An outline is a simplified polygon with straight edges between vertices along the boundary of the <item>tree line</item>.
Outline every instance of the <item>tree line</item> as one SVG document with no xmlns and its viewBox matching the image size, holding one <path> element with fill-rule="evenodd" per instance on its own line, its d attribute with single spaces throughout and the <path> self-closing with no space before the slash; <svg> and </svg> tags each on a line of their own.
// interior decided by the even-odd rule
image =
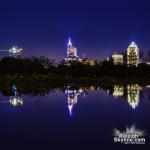
<svg viewBox="0 0 150 150">
<path fill-rule="evenodd" d="M 77 61 L 69 61 L 71 62 L 67 63 L 64 61 L 57 63 L 54 60 L 46 58 L 45 56 L 37 57 L 32 56 L 28 58 L 22 58 L 6 57 L 1 59 L 0 62 L 0 75 L 27 75 L 27 76 L 35 74 L 36 75 L 45 75 L 53 77 L 57 77 L 76 78 L 85 77 L 94 78 L 98 78 L 106 76 L 116 78 L 128 78 L 132 77 L 136 78 L 140 78 L 144 77 L 149 78 L 150 76 L 150 65 L 148 65 L 144 63 L 139 64 L 138 67 L 133 66 L 129 66 L 129 68 L 126 64 L 120 65 L 114 65 L 112 61 L 113 60 L 107 61 L 97 61 L 96 59 L 94 65 L 90 65 L 90 63 L 86 63 Z"/>
</svg>

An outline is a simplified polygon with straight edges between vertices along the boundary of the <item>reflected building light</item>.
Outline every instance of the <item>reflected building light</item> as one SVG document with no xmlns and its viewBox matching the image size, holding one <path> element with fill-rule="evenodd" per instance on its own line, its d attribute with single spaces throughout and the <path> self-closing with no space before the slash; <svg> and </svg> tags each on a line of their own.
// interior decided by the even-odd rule
<svg viewBox="0 0 150 150">
<path fill-rule="evenodd" d="M 95 91 L 95 87 L 94 86 L 90 86 L 90 90 L 93 91 Z"/>
<path fill-rule="evenodd" d="M 107 93 L 110 94 L 110 90 L 108 89 L 107 88 Z"/>
<path fill-rule="evenodd" d="M 11 96 L 9 100 L 1 101 L 0 102 L 0 103 L 4 103 L 2 104 L 7 103 L 8 103 L 14 106 L 23 106 L 23 97 L 19 97 Z"/>
<path fill-rule="evenodd" d="M 73 93 L 77 94 L 77 90 L 67 90 L 69 89 L 65 90 L 65 94 L 72 94 Z"/>
<path fill-rule="evenodd" d="M 83 89 L 79 89 L 79 93 L 82 93 L 83 91 Z"/>
<path fill-rule="evenodd" d="M 72 116 L 72 111 L 73 107 L 77 102 L 77 97 L 78 95 L 74 93 L 70 94 L 68 94 L 68 105 L 70 116 Z"/>
<path fill-rule="evenodd" d="M 83 90 L 83 97 L 85 98 L 88 94 L 87 90 L 85 90 L 87 89 Z"/>
<path fill-rule="evenodd" d="M 72 116 L 72 113 L 73 105 L 69 105 L 68 103 L 68 107 L 70 116 Z"/>
<path fill-rule="evenodd" d="M 123 96 L 124 92 L 124 87 L 123 86 L 115 85 L 114 86 L 113 96 L 116 98 L 120 96 Z"/>
<path fill-rule="evenodd" d="M 10 97 L 10 101 L 9 99 L 10 104 L 12 104 L 14 106 L 20 106 L 18 105 L 22 106 L 23 104 L 23 97 L 19 97 L 13 96 L 15 97 Z"/>
<path fill-rule="evenodd" d="M 12 87 L 12 91 L 14 94 L 14 96 L 10 96 L 9 100 L 4 101 L 0 101 L 2 103 L 9 103 L 14 106 L 18 106 L 21 105 L 22 107 L 23 103 L 23 97 L 19 95 L 18 90 L 17 92 L 17 88 L 14 84 Z"/>
<path fill-rule="evenodd" d="M 17 88 L 14 84 L 12 87 L 12 91 L 14 94 L 14 96 L 11 96 L 9 101 L 11 105 L 12 104 L 14 106 L 16 106 L 21 105 L 22 107 L 23 103 L 23 97 L 19 95 L 18 90 L 17 92 Z"/>
<path fill-rule="evenodd" d="M 141 89 L 138 84 L 131 84 L 133 85 L 128 85 L 127 88 L 127 96 L 129 105 L 134 109 L 138 106 L 139 102 L 139 98 L 140 90 Z"/>
<path fill-rule="evenodd" d="M 83 90 L 82 89 L 78 90 L 74 90 L 66 89 L 65 92 L 66 95 L 67 93 L 68 107 L 70 116 L 72 116 L 72 110 L 74 106 L 77 102 L 78 101 L 78 97 L 82 92 L 83 94 Z"/>
</svg>

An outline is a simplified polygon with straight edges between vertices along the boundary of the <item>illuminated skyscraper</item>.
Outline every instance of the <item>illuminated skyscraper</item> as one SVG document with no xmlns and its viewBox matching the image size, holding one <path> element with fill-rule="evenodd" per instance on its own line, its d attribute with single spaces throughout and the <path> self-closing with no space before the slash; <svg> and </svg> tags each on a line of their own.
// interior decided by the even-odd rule
<svg viewBox="0 0 150 150">
<path fill-rule="evenodd" d="M 129 46 L 127 50 L 127 64 L 129 65 L 138 66 L 140 60 L 139 55 L 139 49 L 137 45 L 136 46 L 135 42 L 132 42 Z"/>
<path fill-rule="evenodd" d="M 77 55 L 77 48 L 73 46 L 70 38 L 69 39 L 67 46 L 67 56 L 66 60 L 70 61 L 71 60 L 78 60 L 79 57 Z"/>
</svg>

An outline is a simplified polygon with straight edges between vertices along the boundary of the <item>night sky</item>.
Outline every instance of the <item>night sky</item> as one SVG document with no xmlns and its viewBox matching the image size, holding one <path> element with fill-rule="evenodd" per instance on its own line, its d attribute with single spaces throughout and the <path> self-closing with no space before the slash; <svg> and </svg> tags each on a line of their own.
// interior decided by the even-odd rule
<svg viewBox="0 0 150 150">
<path fill-rule="evenodd" d="M 147 0 L 77 0 L 31 0 L 0 0 L 0 49 L 8 49 L 14 45 L 16 45 L 24 48 L 24 53 L 26 56 L 33 55 L 45 55 L 50 58 L 53 58 L 58 60 L 64 58 L 66 53 L 66 45 L 69 37 L 71 38 L 74 45 L 78 48 L 78 52 L 79 56 L 86 54 L 86 56 L 92 59 L 99 59 L 105 57 L 110 54 L 114 52 L 125 52 L 130 42 L 135 41 L 146 56 L 146 51 L 150 50 L 150 2 Z"/>
</svg>

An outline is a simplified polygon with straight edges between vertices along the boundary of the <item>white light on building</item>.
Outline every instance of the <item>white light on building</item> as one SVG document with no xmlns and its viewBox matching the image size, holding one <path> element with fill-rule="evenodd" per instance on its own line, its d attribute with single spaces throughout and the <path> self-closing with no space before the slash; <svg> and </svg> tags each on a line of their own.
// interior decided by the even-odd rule
<svg viewBox="0 0 150 150">
<path fill-rule="evenodd" d="M 67 56 L 66 60 L 70 61 L 71 60 L 76 60 L 80 57 L 77 56 L 77 48 L 73 46 L 73 45 L 70 38 L 69 39 L 67 46 Z"/>
<path fill-rule="evenodd" d="M 113 63 L 116 65 L 120 65 L 118 64 L 123 65 L 123 55 L 115 53 L 115 54 L 112 55 Z"/>
<path fill-rule="evenodd" d="M 21 56 L 23 52 L 23 49 L 16 46 L 14 46 L 10 49 L 9 50 L 10 56 L 15 56 L 13 57 L 20 56 Z"/>
<path fill-rule="evenodd" d="M 140 62 L 139 53 L 139 49 L 137 45 L 136 46 L 135 42 L 132 42 L 129 46 L 127 50 L 127 64 L 129 65 L 138 66 L 139 62 Z"/>
</svg>

